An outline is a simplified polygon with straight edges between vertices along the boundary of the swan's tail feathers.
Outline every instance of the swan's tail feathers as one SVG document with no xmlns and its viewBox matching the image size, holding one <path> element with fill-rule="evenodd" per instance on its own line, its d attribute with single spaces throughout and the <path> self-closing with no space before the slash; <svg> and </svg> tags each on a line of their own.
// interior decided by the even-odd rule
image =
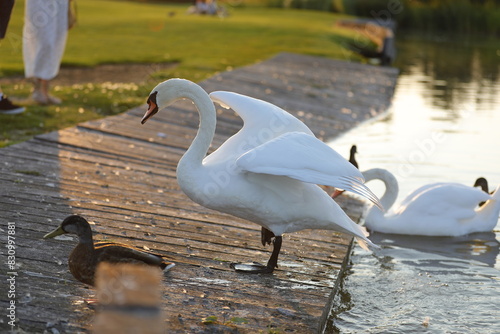
<svg viewBox="0 0 500 334">
<path fill-rule="evenodd" d="M 340 185 L 339 183 L 338 188 L 355 193 L 368 199 L 372 202 L 383 212 L 385 212 L 385 210 L 377 196 L 365 185 L 361 181 L 358 177 L 345 176 L 341 176 L 339 179 Z"/>
<path fill-rule="evenodd" d="M 381 247 L 375 244 L 368 239 L 364 239 L 357 237 L 356 236 L 356 240 L 360 246 L 361 247 L 365 250 L 368 251 L 376 249 L 381 249 Z"/>
<path fill-rule="evenodd" d="M 375 249 L 380 249 L 380 247 L 372 242 L 368 239 L 369 233 L 365 227 L 356 224 L 357 228 L 359 232 L 355 237 L 359 245 L 365 250 L 369 251 Z"/>
<path fill-rule="evenodd" d="M 492 195 L 492 199 L 495 200 L 500 201 L 500 184 L 496 189 Z"/>
</svg>

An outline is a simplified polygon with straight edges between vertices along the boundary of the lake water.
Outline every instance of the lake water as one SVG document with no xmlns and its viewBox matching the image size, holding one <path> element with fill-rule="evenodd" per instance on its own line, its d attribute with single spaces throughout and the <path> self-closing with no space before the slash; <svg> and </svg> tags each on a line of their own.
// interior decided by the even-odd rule
<svg viewBox="0 0 500 334">
<path fill-rule="evenodd" d="M 399 201 L 411 191 L 422 185 L 434 182 L 457 182 L 472 186 L 477 177 L 483 176 L 487 179 L 492 191 L 500 182 L 500 45 L 491 42 L 455 43 L 443 38 L 432 41 L 406 40 L 398 41 L 398 60 L 396 65 L 401 71 L 391 110 L 382 118 L 366 123 L 332 142 L 332 147 L 347 157 L 351 145 L 356 143 L 358 150 L 357 160 L 361 170 L 377 167 L 386 168 L 396 176 L 400 186 Z M 493 231 L 455 238 L 402 236 L 373 233 L 370 238 L 384 248 L 371 254 L 356 246 L 351 259 L 352 265 L 344 279 L 334 307 L 327 333 L 500 333 L 500 224 Z M 383 191 L 382 182 L 367 183 L 380 196 Z"/>
</svg>

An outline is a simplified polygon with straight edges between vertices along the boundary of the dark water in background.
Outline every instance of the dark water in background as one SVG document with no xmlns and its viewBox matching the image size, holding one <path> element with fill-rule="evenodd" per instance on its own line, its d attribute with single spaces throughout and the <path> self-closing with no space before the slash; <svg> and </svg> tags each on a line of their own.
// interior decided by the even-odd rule
<svg viewBox="0 0 500 334">
<path fill-rule="evenodd" d="M 447 38 L 425 41 L 410 38 L 398 41 L 398 59 L 395 65 L 402 70 L 390 113 L 384 118 L 363 125 L 330 143 L 334 148 L 347 157 L 351 144 L 358 144 L 358 160 L 361 170 L 377 167 L 387 168 L 397 177 L 400 187 L 399 201 L 411 191 L 424 184 L 441 181 L 462 183 L 472 185 L 478 176 L 487 177 L 491 188 L 495 188 L 500 182 L 500 41 L 470 41 Z M 344 280 L 334 308 L 327 333 L 500 333 L 500 258 L 499 253 L 500 225 L 493 232 L 476 234 L 457 238 L 402 236 L 373 233 L 371 239 L 384 248 L 372 254 L 356 246 L 352 258 L 352 266 Z M 379 195 L 383 192 L 382 184 L 372 183 L 367 184 Z"/>
</svg>

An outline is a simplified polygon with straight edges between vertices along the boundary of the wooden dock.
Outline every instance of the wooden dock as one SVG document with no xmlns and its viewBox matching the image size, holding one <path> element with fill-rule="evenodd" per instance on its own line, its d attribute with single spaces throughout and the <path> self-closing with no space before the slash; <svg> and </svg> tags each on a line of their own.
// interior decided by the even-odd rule
<svg viewBox="0 0 500 334">
<path fill-rule="evenodd" d="M 306 231 L 285 235 L 278 268 L 273 275 L 249 275 L 233 272 L 228 263 L 255 260 L 266 262 L 271 248 L 260 245 L 260 226 L 201 207 L 187 198 L 177 186 L 175 167 L 197 131 L 198 116 L 192 103 L 180 102 L 160 113 L 141 127 L 140 121 L 145 105 L 123 114 L 81 124 L 75 127 L 39 136 L 26 142 L 0 149 L 0 196 L 2 243 L 7 246 L 8 231 L 15 230 L 15 269 L 6 265 L 7 249 L 2 246 L 2 283 L 15 274 L 15 299 L 2 292 L 0 306 L 7 315 L 11 300 L 15 300 L 15 330 L 31 333 L 65 333 L 90 332 L 95 311 L 83 300 L 95 297 L 95 291 L 73 279 L 67 268 L 67 258 L 77 240 L 43 240 L 42 236 L 57 226 L 67 215 L 78 213 L 89 219 L 96 236 L 152 249 L 171 257 L 178 265 L 163 276 L 163 308 L 167 333 L 313 333 L 322 331 L 339 278 L 348 258 L 351 241 L 331 231 Z M 228 90 L 267 100 L 289 111 L 305 122 L 321 139 L 327 140 L 386 110 L 390 103 L 398 73 L 396 69 L 283 53 L 261 63 L 219 74 L 201 83 L 207 91 Z M 218 123 L 213 149 L 239 129 L 243 123 L 232 111 L 218 109 Z M 359 219 L 363 207 L 358 202 L 343 195 L 340 203 L 354 220 Z M 0 328 L 11 329 L 8 318 L 2 314 Z"/>
</svg>

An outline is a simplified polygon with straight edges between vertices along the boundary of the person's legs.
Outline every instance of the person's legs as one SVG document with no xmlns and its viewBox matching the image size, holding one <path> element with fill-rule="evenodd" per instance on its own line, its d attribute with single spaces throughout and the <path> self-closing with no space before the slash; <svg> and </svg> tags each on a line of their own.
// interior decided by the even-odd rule
<svg viewBox="0 0 500 334">
<path fill-rule="evenodd" d="M 32 95 L 32 99 L 39 104 L 58 104 L 62 101 L 49 94 L 49 82 L 57 76 L 64 51 L 66 42 L 68 26 L 68 1 L 48 0 L 41 1 L 35 0 L 26 0 L 25 6 L 25 20 L 23 30 L 23 57 L 25 69 L 25 77 L 34 80 L 34 90 Z M 44 17 L 42 13 L 47 13 L 47 8 L 51 9 L 51 17 Z M 36 22 L 45 18 L 47 24 L 39 24 Z"/>
<path fill-rule="evenodd" d="M 34 101 L 40 104 L 60 104 L 61 100 L 58 98 L 53 96 L 49 94 L 50 81 L 42 79 L 36 78 L 34 80 L 34 90 L 31 97 Z"/>
</svg>

